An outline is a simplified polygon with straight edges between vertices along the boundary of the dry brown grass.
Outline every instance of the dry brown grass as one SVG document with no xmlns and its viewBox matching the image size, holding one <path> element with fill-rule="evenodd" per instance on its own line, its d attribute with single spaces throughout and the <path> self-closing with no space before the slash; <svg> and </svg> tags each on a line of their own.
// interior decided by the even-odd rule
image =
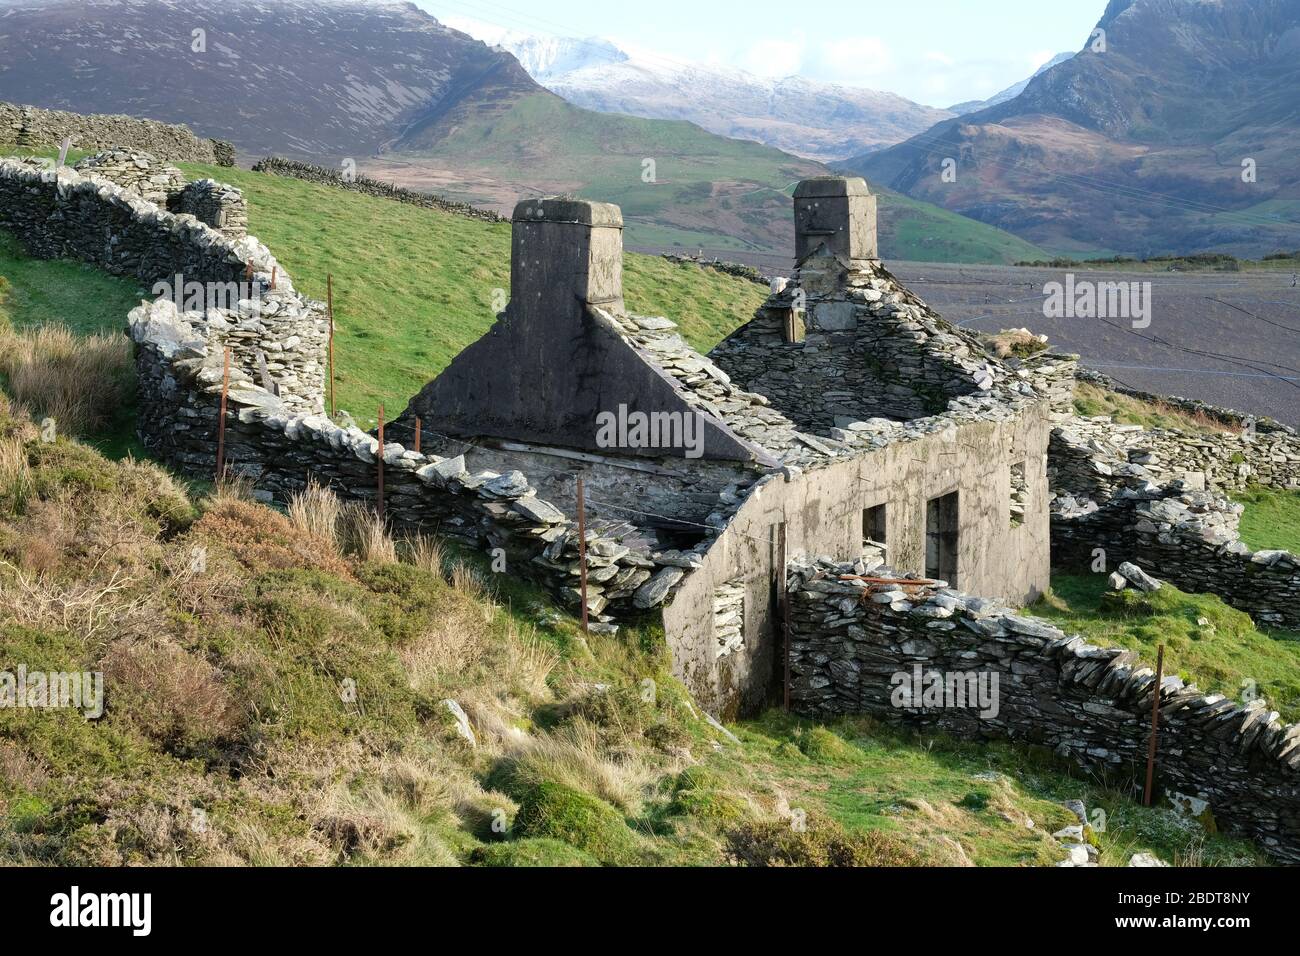
<svg viewBox="0 0 1300 956">
<path fill-rule="evenodd" d="M 12 741 L 0 739 L 0 777 L 10 785 L 22 790 L 35 791 L 45 784 L 49 778 L 48 767 L 25 748 Z"/>
<path fill-rule="evenodd" d="M 438 627 L 425 632 L 421 637 L 398 651 L 399 659 L 408 676 L 409 684 L 414 691 L 425 692 L 439 686 L 448 678 L 469 673 L 480 665 L 484 657 L 486 634 L 471 621 L 468 626 L 455 626 L 456 622 L 448 620 Z"/>
<path fill-rule="evenodd" d="M 630 814 L 639 814 L 644 799 L 651 787 L 666 771 L 655 764 L 644 752 L 628 747 L 618 750 L 609 747 L 600 728 L 580 718 L 565 724 L 554 732 L 535 736 L 508 736 L 505 740 L 506 750 L 513 760 L 512 775 L 523 788 L 549 780 L 597 796 Z M 681 769 L 674 764 L 670 769 Z"/>
<path fill-rule="evenodd" d="M 359 503 L 351 503 L 343 508 L 340 524 L 343 548 L 346 553 L 354 555 L 361 561 L 387 564 L 398 563 L 396 544 L 385 523 L 364 505 Z"/>
<path fill-rule="evenodd" d="M 4 503 L 12 512 L 22 512 L 34 489 L 34 484 L 27 451 L 23 442 L 16 438 L 0 439 L 0 503 Z"/>
<path fill-rule="evenodd" d="M 208 509 L 194 528 L 200 543 L 205 538 L 225 546 L 243 564 L 251 570 L 302 568 L 317 568 L 351 579 L 352 573 L 347 562 L 338 555 L 332 544 L 299 534 L 288 518 L 268 508 L 235 497 L 218 496 L 209 500 Z"/>
<path fill-rule="evenodd" d="M 447 560 L 445 549 L 441 541 L 433 537 L 420 534 L 406 538 L 402 543 L 403 558 L 406 562 L 436 577 L 443 577 Z"/>
<path fill-rule="evenodd" d="M 306 488 L 291 497 L 288 509 L 289 520 L 298 531 L 328 544 L 337 549 L 340 520 L 344 511 L 338 496 L 330 489 L 310 479 Z"/>
<path fill-rule="evenodd" d="M 65 326 L 44 326 L 20 332 L 7 329 L 0 331 L 0 375 L 5 376 L 7 390 L 14 400 L 30 409 L 37 419 L 53 418 L 61 433 L 83 435 L 102 430 L 129 396 L 133 379 L 133 364 L 130 344 L 125 336 L 108 334 L 79 337 Z"/>
<path fill-rule="evenodd" d="M 536 638 L 534 632 L 521 633 L 512 626 L 506 646 L 501 676 L 506 686 L 525 700 L 545 700 L 552 696 L 548 681 L 552 673 L 562 660 L 559 654 Z"/>
<path fill-rule="evenodd" d="M 243 724 L 243 714 L 215 667 L 166 639 L 115 642 L 104 664 L 105 681 L 110 693 L 110 704 L 115 711 L 127 710 L 142 733 L 159 741 L 168 748 L 188 750 L 201 743 L 226 739 L 236 735 Z"/>
<path fill-rule="evenodd" d="M 493 611 L 491 588 L 479 571 L 462 561 L 457 561 L 452 565 L 448 578 L 449 582 L 454 589 L 477 601 L 482 602 L 484 613 L 490 615 Z"/>
<path fill-rule="evenodd" d="M 1024 358 L 1048 349 L 1048 343 L 1027 329 L 1021 328 L 1000 331 L 986 336 L 987 345 L 997 358 L 1006 359 L 1014 356 Z"/>
</svg>

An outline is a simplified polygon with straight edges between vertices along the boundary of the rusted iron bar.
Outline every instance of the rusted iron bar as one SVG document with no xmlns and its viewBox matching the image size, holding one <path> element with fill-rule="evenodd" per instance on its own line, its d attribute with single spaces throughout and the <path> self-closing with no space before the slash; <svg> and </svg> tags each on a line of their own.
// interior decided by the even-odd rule
<svg viewBox="0 0 1300 956">
<path fill-rule="evenodd" d="M 577 476 L 576 484 L 577 511 L 579 540 L 578 544 L 580 579 L 581 620 L 582 628 L 584 633 L 589 633 L 588 606 L 588 573 L 586 555 L 586 535 L 585 490 L 582 476 Z"/>
<path fill-rule="evenodd" d="M 230 374 L 231 348 L 226 346 L 224 353 L 223 381 L 220 402 L 218 429 L 216 482 L 219 486 L 224 480 L 225 474 L 225 442 L 226 420 Z"/>
<path fill-rule="evenodd" d="M 783 672 L 783 708 L 788 713 L 791 708 L 791 648 L 790 603 L 788 585 L 788 562 L 786 525 L 783 521 L 779 527 L 779 566 L 778 589 L 781 605 L 784 653 Z"/>
<path fill-rule="evenodd" d="M 382 524 L 385 516 L 384 487 L 384 466 L 385 432 L 384 407 L 381 402 L 378 409 L 378 459 L 377 463 L 378 493 L 376 509 L 379 520 Z"/>
<path fill-rule="evenodd" d="M 1156 681 L 1154 687 L 1152 708 L 1151 725 L 1143 805 L 1150 808 L 1152 802 L 1159 719 L 1159 708 L 1161 696 L 1161 687 L 1163 676 L 1163 668 L 1164 644 L 1158 646 Z"/>
<path fill-rule="evenodd" d="M 334 347 L 335 331 L 333 300 L 332 273 L 327 278 L 327 308 L 329 325 L 328 340 L 328 365 L 330 412 L 331 418 L 336 417 Z"/>
<path fill-rule="evenodd" d="M 869 584 L 913 586 L 936 586 L 939 581 L 916 579 L 898 579 L 880 578 L 851 575 L 841 575 L 838 579 L 842 581 L 861 581 Z"/>
<path fill-rule="evenodd" d="M 414 444 L 414 451 L 418 454 L 422 453 L 421 448 L 422 419 L 417 415 L 415 419 Z"/>
</svg>

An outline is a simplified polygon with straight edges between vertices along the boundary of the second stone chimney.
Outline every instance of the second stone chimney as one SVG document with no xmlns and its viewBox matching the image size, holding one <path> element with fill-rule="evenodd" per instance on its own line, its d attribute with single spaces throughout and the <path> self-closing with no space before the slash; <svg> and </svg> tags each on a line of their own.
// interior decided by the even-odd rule
<svg viewBox="0 0 1300 956">
<path fill-rule="evenodd" d="M 803 180 L 794 193 L 796 237 L 796 264 L 800 265 L 820 249 L 845 261 L 850 270 L 866 266 L 868 262 L 878 259 L 877 236 L 877 203 L 864 178 L 827 177 Z"/>
</svg>

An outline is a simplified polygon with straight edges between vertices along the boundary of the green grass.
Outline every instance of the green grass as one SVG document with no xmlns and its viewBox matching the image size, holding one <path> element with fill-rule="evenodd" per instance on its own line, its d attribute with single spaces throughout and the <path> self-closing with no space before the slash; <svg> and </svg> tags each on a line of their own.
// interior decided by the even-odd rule
<svg viewBox="0 0 1300 956">
<path fill-rule="evenodd" d="M 1235 499 L 1245 507 L 1240 526 L 1241 538 L 1254 550 L 1286 550 L 1300 555 L 1300 491 L 1254 487 L 1236 495 Z"/>
<path fill-rule="evenodd" d="M 111 276 L 89 265 L 72 261 L 35 259 L 29 256 L 13 236 L 0 229 L 0 328 L 27 329 L 50 325 L 66 325 L 79 335 L 102 333 L 125 334 L 126 316 L 148 293 L 138 282 Z M 129 454 L 143 456 L 144 450 L 135 434 L 135 411 L 133 406 L 125 406 L 116 410 L 110 425 L 99 434 L 87 437 L 111 458 L 117 459 Z"/>
<path fill-rule="evenodd" d="M 1240 700 L 1245 689 L 1254 688 L 1289 722 L 1300 721 L 1300 635 L 1258 630 L 1246 613 L 1231 608 L 1214 595 L 1189 595 L 1169 585 L 1150 595 L 1130 589 L 1118 593 L 1108 590 L 1105 574 L 1058 574 L 1053 576 L 1052 593 L 1029 610 L 1101 646 L 1123 647 L 1138 652 L 1147 663 L 1154 664 L 1158 646 L 1164 644 L 1166 672 L 1176 674 L 1206 690 Z"/>
<path fill-rule="evenodd" d="M 1148 429 L 1172 429 L 1195 433 L 1220 434 L 1234 430 L 1204 415 L 1194 415 L 1173 406 L 1151 402 L 1107 390 L 1091 384 L 1081 382 L 1076 384 L 1074 410 L 1078 415 L 1086 417 L 1106 416 L 1121 424 L 1139 425 Z"/>
<path fill-rule="evenodd" d="M 1021 747 L 905 734 L 856 718 L 823 725 L 773 712 L 735 726 L 739 744 L 725 739 L 703 721 L 669 671 L 662 630 L 652 624 L 625 627 L 616 638 L 586 635 L 541 592 L 518 579 L 486 573 L 482 555 L 469 560 L 487 587 L 472 588 L 413 565 L 363 562 L 295 532 L 281 515 L 247 501 L 193 502 L 153 466 L 107 462 L 94 450 L 65 439 L 48 446 L 29 434 L 26 449 L 33 477 L 20 497 L 0 485 L 0 652 L 37 670 L 105 669 L 108 712 L 97 723 L 60 711 L 0 711 L 0 863 L 57 864 L 224 864 L 719 865 L 738 852 L 795 863 L 1050 865 L 1065 855 L 1049 834 L 1073 820 L 1059 802 L 1076 797 L 1106 816 L 1096 837 L 1104 864 L 1122 865 L 1140 848 L 1172 862 L 1261 862 L 1250 845 L 1207 833 L 1171 810 L 1138 808 L 1129 781 L 1098 782 L 1077 775 L 1051 754 Z M 63 621 L 58 608 L 12 603 L 20 569 L 38 561 L 44 593 L 119 582 L 99 607 L 105 624 L 92 637 Z M 480 651 L 434 674 L 412 663 L 436 635 Z M 473 716 L 479 747 L 459 741 L 439 701 L 460 699 Z M 205 547 L 206 571 L 195 578 L 183 573 L 197 546 Z M 15 428 L 0 399 L 0 431 Z M 196 809 L 205 814 L 203 831 L 188 825 Z"/>
<path fill-rule="evenodd" d="M 721 779 L 739 784 L 746 776 L 757 776 L 789 794 L 790 809 L 827 814 L 851 832 L 880 831 L 894 835 L 935 863 L 995 866 L 1049 866 L 1066 856 L 1049 834 L 1077 821 L 1061 804 L 1068 799 L 1082 799 L 1098 829 L 1095 835 L 1102 865 L 1124 866 L 1134 851 L 1147 850 L 1172 863 L 1199 859 L 1207 865 L 1259 861 L 1258 853 L 1243 842 L 1205 834 L 1198 825 L 1169 809 L 1140 807 L 1132 798 L 1133 786 L 1126 792 L 1074 774 L 1049 752 L 1010 744 L 962 742 L 938 735 L 904 733 L 882 727 L 868 718 L 846 718 L 824 726 L 774 711 L 736 727 L 743 748 L 709 763 Z M 834 745 L 807 743 L 814 737 L 834 737 Z"/>
<path fill-rule="evenodd" d="M 0 273 L 9 283 L 0 305 L 0 319 L 19 329 L 62 323 L 81 335 L 125 330 L 127 313 L 149 294 L 139 282 L 111 276 L 89 265 L 73 261 L 36 259 L 29 256 L 13 236 L 0 229 Z"/>
<path fill-rule="evenodd" d="M 989 263 L 1008 264 L 1040 258 L 1043 254 L 1040 248 L 1012 234 L 942 208 L 872 184 L 872 190 L 879 196 L 881 253 L 888 258 L 922 262 L 946 262 L 968 264 Z"/>
</svg>

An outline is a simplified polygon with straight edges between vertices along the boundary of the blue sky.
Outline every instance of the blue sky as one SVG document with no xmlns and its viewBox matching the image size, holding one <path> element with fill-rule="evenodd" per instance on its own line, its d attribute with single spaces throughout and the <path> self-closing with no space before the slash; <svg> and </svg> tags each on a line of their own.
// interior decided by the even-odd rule
<svg viewBox="0 0 1300 956">
<path fill-rule="evenodd" d="M 826 0 L 806 5 L 760 0 L 745 3 L 692 0 L 604 0 L 414 0 L 443 21 L 477 21 L 516 32 L 565 36 L 600 36 L 668 60 L 721 63 L 768 76 L 802 75 L 811 79 L 888 90 L 923 103 L 944 107 L 956 101 L 984 98 L 1024 78 L 1057 52 L 1080 50 L 1105 8 L 1105 0 Z"/>
</svg>

